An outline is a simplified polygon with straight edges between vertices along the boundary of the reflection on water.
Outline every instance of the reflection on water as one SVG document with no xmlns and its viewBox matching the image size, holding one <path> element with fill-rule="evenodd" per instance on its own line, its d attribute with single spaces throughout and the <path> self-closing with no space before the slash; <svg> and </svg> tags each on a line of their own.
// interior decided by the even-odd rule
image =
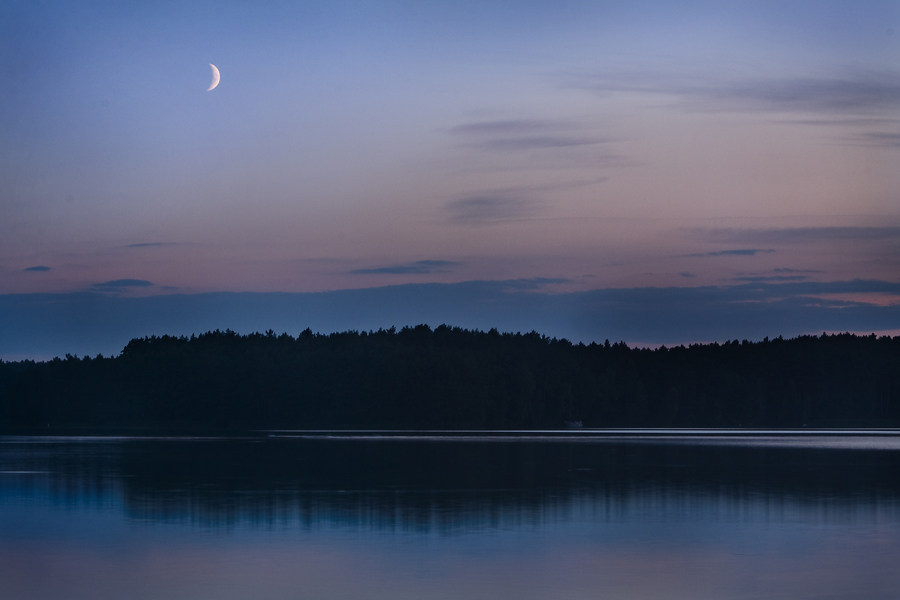
<svg viewBox="0 0 900 600">
<path fill-rule="evenodd" d="M 719 433 L 685 436 L 677 432 L 615 436 L 581 432 L 574 437 L 350 436 L 289 435 L 232 439 L 180 439 L 0 438 L 0 597 L 269 598 L 460 598 L 739 598 L 900 597 L 900 443 L 896 435 L 772 435 L 762 432 L 736 437 Z"/>
</svg>

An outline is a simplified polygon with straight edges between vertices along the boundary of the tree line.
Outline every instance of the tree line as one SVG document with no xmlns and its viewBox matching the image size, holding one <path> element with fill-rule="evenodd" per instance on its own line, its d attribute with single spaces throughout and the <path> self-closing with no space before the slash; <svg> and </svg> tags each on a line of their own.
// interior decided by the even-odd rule
<svg viewBox="0 0 900 600">
<path fill-rule="evenodd" d="M 842 334 L 656 348 L 629 348 L 625 343 L 579 344 L 534 333 L 513 333 L 421 326 L 317 335 L 308 329 L 296 337 L 271 332 L 240 335 L 227 329 L 188 337 L 154 336 L 131 340 L 117 357 L 65 357 L 43 362 L 0 362 L 0 426 L 6 430 L 57 427 L 111 428 L 124 427 L 176 427 L 192 429 L 439 428 L 558 428 L 578 420 L 586 427 L 900 427 L 900 337 Z"/>
</svg>

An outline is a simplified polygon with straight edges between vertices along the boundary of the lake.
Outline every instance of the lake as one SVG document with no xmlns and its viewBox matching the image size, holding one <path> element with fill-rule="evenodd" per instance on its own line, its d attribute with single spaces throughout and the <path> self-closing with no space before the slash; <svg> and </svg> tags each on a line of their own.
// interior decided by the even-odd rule
<svg viewBox="0 0 900 600">
<path fill-rule="evenodd" d="M 900 598 L 900 439 L 897 431 L 817 432 L 585 431 L 570 432 L 436 433 L 269 432 L 230 438 L 118 437 L 0 437 L 0 599 L 341 599 L 346 598 L 439 599 L 770 599 Z"/>
</svg>

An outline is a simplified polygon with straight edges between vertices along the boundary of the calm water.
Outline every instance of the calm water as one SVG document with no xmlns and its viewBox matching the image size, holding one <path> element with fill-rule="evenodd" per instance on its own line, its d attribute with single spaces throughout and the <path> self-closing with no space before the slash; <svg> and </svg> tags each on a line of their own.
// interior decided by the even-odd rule
<svg viewBox="0 0 900 600">
<path fill-rule="evenodd" d="M 900 598 L 900 435 L 818 435 L 724 435 L 632 432 L 627 438 L 581 432 L 573 437 L 409 436 L 262 436 L 236 439 L 40 438 L 0 437 L 0 599 L 62 598 L 199 599 L 463 598 L 560 599 Z"/>
</svg>

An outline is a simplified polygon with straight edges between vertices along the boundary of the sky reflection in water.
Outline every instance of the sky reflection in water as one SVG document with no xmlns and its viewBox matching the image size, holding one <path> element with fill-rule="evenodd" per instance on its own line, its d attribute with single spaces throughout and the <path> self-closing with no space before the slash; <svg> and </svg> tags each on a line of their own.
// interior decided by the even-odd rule
<svg viewBox="0 0 900 600">
<path fill-rule="evenodd" d="M 896 559 L 900 554 L 900 457 L 895 436 L 797 437 L 673 439 L 579 439 L 579 443 L 508 440 L 457 442 L 441 440 L 258 438 L 234 440 L 118 439 L 114 441 L 4 438 L 0 446 L 0 595 L 4 598 L 422 598 L 895 598 L 900 596 Z"/>
</svg>

